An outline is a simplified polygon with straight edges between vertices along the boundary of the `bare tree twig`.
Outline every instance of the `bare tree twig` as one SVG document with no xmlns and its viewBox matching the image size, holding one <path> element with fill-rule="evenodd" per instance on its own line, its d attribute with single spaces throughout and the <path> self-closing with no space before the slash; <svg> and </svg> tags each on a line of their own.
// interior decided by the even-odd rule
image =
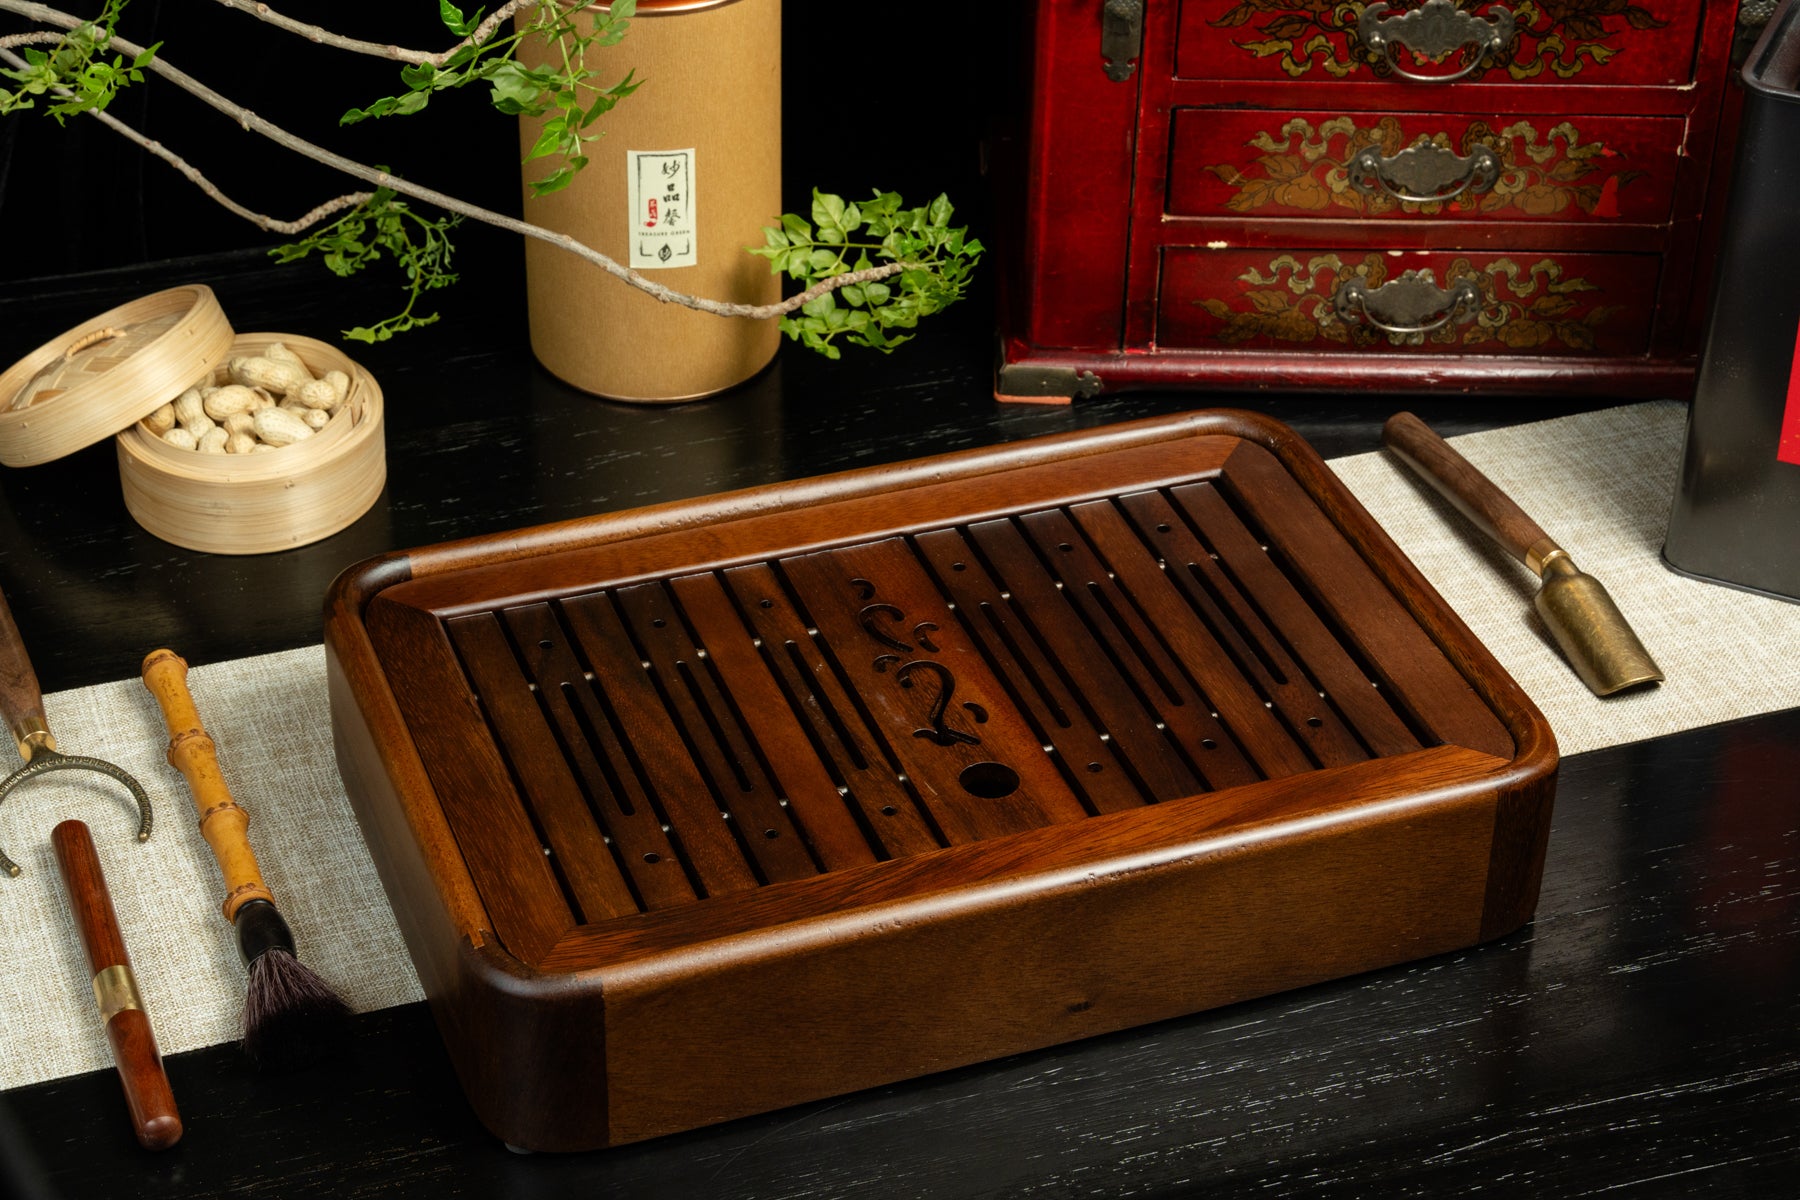
<svg viewBox="0 0 1800 1200">
<path fill-rule="evenodd" d="M 48 31 L 38 31 L 8 35 L 0 38 L 0 50 L 6 50 L 18 46 L 56 44 L 61 42 L 62 35 Z M 15 65 L 22 66 L 27 65 L 21 60 L 15 60 Z"/>
<path fill-rule="evenodd" d="M 251 210 L 228 197 L 200 171 L 161 143 L 148 137 L 106 112 L 88 108 L 87 113 L 151 154 L 164 160 L 200 188 L 202 192 L 233 213 L 265 230 L 290 235 L 301 233 L 333 213 L 356 207 L 372 197 L 370 192 L 350 193 L 325 202 L 293 221 L 285 221 Z M 16 68 L 26 66 L 25 61 L 7 49 L 4 41 L 0 41 L 0 60 Z M 65 88 L 56 88 L 54 93 L 64 97 L 74 94 Z"/>
<path fill-rule="evenodd" d="M 434 52 L 406 49 L 390 43 L 378 43 L 348 37 L 278 13 L 259 0 L 215 0 L 220 4 L 317 43 L 361 54 L 414 64 L 441 66 L 461 49 L 486 42 L 504 21 L 518 11 L 536 6 L 545 0 L 510 0 L 484 19 L 471 35 L 442 52 Z"/>
<path fill-rule="evenodd" d="M 792 313 L 819 296 L 845 286 L 884 279 L 910 268 L 913 264 L 893 263 L 831 277 L 777 304 L 757 305 L 717 301 L 684 294 L 650 279 L 568 235 L 490 210 L 347 158 L 301 138 L 261 118 L 158 57 L 151 57 L 144 67 L 177 85 L 247 130 L 258 134 L 289 150 L 358 179 L 506 231 L 537 239 L 573 254 L 658 300 L 721 316 L 766 320 Z M 89 22 L 32 0 L 0 0 L 0 10 L 14 13 L 43 24 L 66 29 L 77 29 Z M 107 46 L 129 55 L 143 56 L 145 48 L 114 34 Z"/>
</svg>

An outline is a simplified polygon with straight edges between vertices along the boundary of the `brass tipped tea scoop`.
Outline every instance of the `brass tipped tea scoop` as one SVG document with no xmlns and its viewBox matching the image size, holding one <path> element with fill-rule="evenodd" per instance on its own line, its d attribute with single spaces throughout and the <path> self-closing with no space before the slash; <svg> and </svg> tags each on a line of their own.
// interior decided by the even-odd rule
<svg viewBox="0 0 1800 1200">
<path fill-rule="evenodd" d="M 1382 441 L 1474 523 L 1542 579 L 1533 605 L 1578 676 L 1597 695 L 1604 696 L 1639 685 L 1663 680 L 1663 674 L 1598 580 L 1580 571 L 1571 557 L 1501 490 L 1412 413 L 1402 412 L 1391 417 L 1384 426 Z"/>
<path fill-rule="evenodd" d="M 122 783 L 134 797 L 139 813 L 138 842 L 148 840 L 153 823 L 150 802 L 141 785 L 130 774 L 114 764 L 95 758 L 63 754 L 56 749 L 44 712 L 39 684 L 3 591 L 0 591 L 0 711 L 26 763 L 0 782 L 0 804 L 18 786 L 35 777 L 55 770 L 86 770 L 101 773 Z M 22 869 L 0 849 L 0 870 L 11 876 L 20 875 Z"/>
</svg>

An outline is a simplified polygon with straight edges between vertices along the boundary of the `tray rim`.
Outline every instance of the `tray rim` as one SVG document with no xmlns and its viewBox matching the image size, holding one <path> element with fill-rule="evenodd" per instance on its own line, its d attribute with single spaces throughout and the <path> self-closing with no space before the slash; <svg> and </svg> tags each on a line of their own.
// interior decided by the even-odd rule
<svg viewBox="0 0 1800 1200">
<path fill-rule="evenodd" d="M 326 651 L 343 675 L 345 700 L 357 704 L 364 721 L 394 733 L 379 750 L 412 837 L 430 863 L 429 873 L 446 913 L 472 948 L 511 957 L 498 941 L 472 875 L 462 857 L 362 619 L 381 594 L 402 584 L 460 572 L 782 512 L 790 512 L 924 484 L 949 482 L 1182 438 L 1226 436 L 1268 449 L 1377 574 L 1514 739 L 1511 761 L 1468 750 L 1493 765 L 1464 781 L 1496 790 L 1503 799 L 1553 775 L 1557 758 L 1554 734 L 1537 708 L 1302 437 L 1275 419 L 1245 410 L 1207 409 L 750 488 L 378 555 L 343 570 L 327 594 Z M 508 988 L 536 979 L 565 986 L 572 972 L 543 966 L 558 961 L 555 947 L 534 966 L 515 958 Z M 1515 814 L 1512 821 L 1539 828 L 1516 830 L 1514 836 L 1541 845 L 1548 822 L 1546 802 L 1536 814 Z M 1523 912 L 1496 912 L 1483 922 L 1484 937 L 1515 927 L 1529 916 L 1529 904 Z M 564 940 L 594 940 L 583 933 L 651 915 L 641 914 L 566 932 Z M 1355 772 L 1431 753 L 1429 749 L 1334 770 Z M 707 938 L 648 954 L 683 954 Z M 1496 848 L 1504 839 L 1504 816 L 1496 816 Z M 603 972 L 607 964 L 594 964 L 573 973 Z M 954 846 L 914 857 L 933 858 Z M 340 717 L 334 689 L 333 723 Z M 1087 829 L 1098 816 L 1075 824 Z"/>
</svg>

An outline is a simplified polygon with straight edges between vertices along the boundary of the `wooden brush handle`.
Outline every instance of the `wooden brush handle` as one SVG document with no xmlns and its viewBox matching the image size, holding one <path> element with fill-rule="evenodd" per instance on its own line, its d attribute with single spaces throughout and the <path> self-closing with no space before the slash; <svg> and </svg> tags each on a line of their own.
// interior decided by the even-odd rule
<svg viewBox="0 0 1800 1200">
<path fill-rule="evenodd" d="M 1540 571 L 1543 558 L 1557 547 L 1540 526 L 1507 495 L 1426 424 L 1408 411 L 1393 415 L 1384 425 L 1383 442 L 1486 534 L 1535 571 Z"/>
<path fill-rule="evenodd" d="M 182 1123 L 131 968 L 123 938 L 88 827 L 78 820 L 65 820 L 52 831 L 53 846 L 93 974 L 93 986 L 137 1138 L 146 1149 L 159 1150 L 174 1145 L 182 1135 Z"/>
<path fill-rule="evenodd" d="M 228 890 L 222 907 L 227 920 L 235 923 L 239 907 L 256 898 L 274 903 L 272 893 L 265 885 L 247 837 L 249 814 L 235 803 L 220 771 L 215 744 L 204 728 L 186 683 L 188 664 L 171 650 L 159 648 L 147 656 L 142 665 L 143 682 L 158 702 L 171 738 L 167 752 L 168 761 L 185 776 L 200 819 L 200 829 L 221 869 Z"/>
<path fill-rule="evenodd" d="M 0 589 L 0 710 L 23 758 L 29 761 L 33 745 L 45 745 L 53 749 L 54 741 L 50 738 L 38 680 L 4 593 Z"/>
</svg>

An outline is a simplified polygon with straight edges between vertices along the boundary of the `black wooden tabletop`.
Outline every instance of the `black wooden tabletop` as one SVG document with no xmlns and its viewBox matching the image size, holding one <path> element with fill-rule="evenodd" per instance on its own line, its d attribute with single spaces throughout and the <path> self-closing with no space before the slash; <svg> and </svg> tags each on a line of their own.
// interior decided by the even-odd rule
<svg viewBox="0 0 1800 1200">
<path fill-rule="evenodd" d="M 295 1077 L 259 1079 L 231 1045 L 172 1056 L 168 1066 L 189 1130 L 177 1149 L 151 1156 L 132 1143 L 111 1073 L 80 1075 L 6 1093 L 12 1170 L 57 1197 L 263 1195 L 1050 1196 L 1338 1194 L 1783 1195 L 1800 1154 L 1800 709 L 1566 759 L 1538 915 L 1526 930 L 1483 947 L 1203 1014 L 617 1150 L 570 1156 L 514 1156 L 480 1127 L 463 1100 L 425 1005 L 362 1015 L 345 1056 Z M 198 664 L 316 643 L 324 589 L 340 569 L 380 551 L 1213 404 L 1255 406 L 1294 425 L 1326 456 L 1374 449 L 1394 397 L 1129 394 L 1055 406 L 997 404 L 991 397 L 992 296 L 984 289 L 891 359 L 821 360 L 786 346 L 768 371 L 729 395 L 669 408 L 620 405 L 576 393 L 534 365 L 517 319 L 493 320 L 474 289 L 448 301 L 443 323 L 387 345 L 354 349 L 387 393 L 389 484 L 373 510 L 346 531 L 304 549 L 227 558 L 180 550 L 141 531 L 123 509 L 111 446 L 0 475 L 0 577 L 47 691 L 129 677 L 147 647 L 169 644 Z M 8 360 L 109 303 L 181 280 L 209 281 L 238 326 L 323 336 L 355 287 L 241 254 L 15 286 L 0 298 L 0 327 Z M 1406 399 L 1446 435 L 1609 404 L 1603 397 L 1521 400 L 1460 396 Z M 480 288 L 516 288 L 516 263 L 494 254 Z"/>
<path fill-rule="evenodd" d="M 297 1076 L 258 1078 L 232 1045 L 171 1056 L 168 1066 L 188 1131 L 175 1150 L 153 1155 L 136 1149 L 110 1071 L 0 1093 L 0 1193 L 59 1198 L 254 1196 L 1046 1197 L 1343 1195 L 1800 1196 L 1800 711 L 1795 710 L 1566 758 L 1536 919 L 1522 931 L 1481 947 L 1206 1013 L 614 1150 L 567 1156 L 515 1156 L 479 1126 L 463 1098 L 425 1005 L 361 1015 L 344 1054 Z M 768 370 L 729 395 L 666 408 L 594 400 L 550 378 L 527 350 L 516 243 L 473 229 L 441 322 L 388 344 L 350 348 L 386 393 L 388 486 L 371 511 L 344 532 L 302 549 L 243 558 L 198 554 L 156 540 L 125 513 L 113 448 L 105 442 L 45 466 L 0 470 L 0 578 L 46 691 L 132 677 L 148 647 L 171 645 L 196 665 L 318 643 L 323 593 L 340 570 L 378 552 L 1217 404 L 1255 407 L 1291 424 L 1327 457 L 1377 448 L 1381 421 L 1409 406 L 1446 436 L 1612 404 L 1606 397 L 1127 394 L 1050 407 L 993 401 L 994 288 L 985 272 L 971 297 L 894 356 L 823 361 L 786 345 Z M 236 327 L 333 339 L 341 325 L 379 315 L 381 281 L 346 284 L 313 267 L 274 268 L 254 249 L 52 276 L 1 273 L 0 361 L 9 362 L 103 308 L 182 281 L 211 284 Z M 952 160 L 950 174 L 972 177 L 973 154 Z"/>
</svg>

